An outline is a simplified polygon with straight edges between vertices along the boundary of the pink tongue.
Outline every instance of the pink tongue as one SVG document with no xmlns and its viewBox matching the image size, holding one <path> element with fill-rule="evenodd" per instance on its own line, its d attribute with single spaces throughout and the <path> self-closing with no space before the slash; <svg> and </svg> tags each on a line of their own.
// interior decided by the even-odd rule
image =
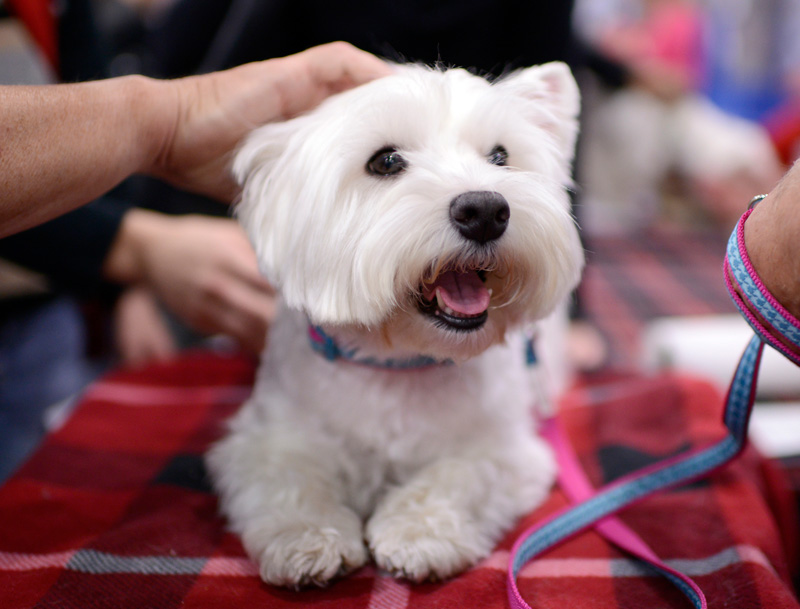
<svg viewBox="0 0 800 609">
<path fill-rule="evenodd" d="M 455 312 L 465 315 L 477 315 L 487 311 L 491 297 L 487 289 L 475 271 L 463 273 L 448 271 L 439 276 L 434 283 L 427 286 L 425 297 L 430 301 L 434 300 L 438 289 L 444 303 Z"/>
</svg>

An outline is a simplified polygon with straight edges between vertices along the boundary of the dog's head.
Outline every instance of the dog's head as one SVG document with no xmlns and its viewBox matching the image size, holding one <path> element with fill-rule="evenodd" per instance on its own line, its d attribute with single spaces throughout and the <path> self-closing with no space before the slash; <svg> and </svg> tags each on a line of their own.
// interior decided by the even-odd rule
<svg viewBox="0 0 800 609">
<path fill-rule="evenodd" d="M 399 349 L 446 357 L 472 355 L 503 339 L 507 327 L 546 316 L 578 282 L 583 257 L 567 196 L 579 108 L 579 91 L 565 64 L 553 63 L 518 71 L 492 84 L 461 69 L 439 70 L 414 65 L 397 67 L 396 74 L 332 97 L 309 115 L 255 129 L 236 157 L 233 169 L 244 190 L 237 212 L 254 245 L 264 274 L 280 289 L 288 306 L 304 310 L 312 322 L 382 330 L 380 335 Z"/>
</svg>

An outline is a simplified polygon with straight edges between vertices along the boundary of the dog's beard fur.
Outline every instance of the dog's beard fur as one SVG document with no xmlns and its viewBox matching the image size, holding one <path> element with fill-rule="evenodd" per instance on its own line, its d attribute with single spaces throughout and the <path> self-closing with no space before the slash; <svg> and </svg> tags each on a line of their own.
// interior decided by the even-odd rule
<svg viewBox="0 0 800 609">
<path fill-rule="evenodd" d="M 267 582 L 288 585 L 320 583 L 363 564 L 367 556 L 364 538 L 379 566 L 415 580 L 453 575 L 487 554 L 503 530 L 544 498 L 555 474 L 552 459 L 542 441 L 530 432 L 531 393 L 520 350 L 507 344 L 508 330 L 550 316 L 578 281 L 583 258 L 567 195 L 579 104 L 576 84 L 563 64 L 549 64 L 517 72 L 494 84 L 460 70 L 439 71 L 417 66 L 398 66 L 396 74 L 331 98 L 310 115 L 255 130 L 238 154 L 233 168 L 245 188 L 237 212 L 252 241 L 264 273 L 281 291 L 285 308 L 271 332 L 253 396 L 231 423 L 231 433 L 211 451 L 208 462 L 226 514 Z M 365 355 L 391 358 L 420 355 L 457 361 L 459 365 L 398 374 L 325 361 L 312 352 L 305 335 L 309 321 Z M 477 192 L 497 193 L 508 203 L 509 221 L 500 237 L 484 241 L 466 238 L 451 219 L 451 204 L 460 194 Z M 461 272 L 470 276 L 468 283 L 481 293 L 481 323 L 442 323 L 435 281 Z M 403 171 L 382 177 L 367 170 L 374 153 L 393 146 L 406 162 Z M 499 145 L 508 152 L 507 166 L 492 164 L 490 157 Z M 460 321 L 474 315 L 463 308 Z"/>
</svg>

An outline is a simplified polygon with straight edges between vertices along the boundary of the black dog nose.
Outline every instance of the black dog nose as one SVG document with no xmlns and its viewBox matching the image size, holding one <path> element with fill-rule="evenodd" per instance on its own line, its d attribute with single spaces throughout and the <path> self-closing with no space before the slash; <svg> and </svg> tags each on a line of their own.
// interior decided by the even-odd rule
<svg viewBox="0 0 800 609">
<path fill-rule="evenodd" d="M 453 224 L 465 238 L 482 244 L 497 239 L 503 234 L 507 227 L 510 215 L 509 205 L 503 196 L 496 192 L 484 191 L 470 191 L 457 196 L 450 204 L 450 217 Z"/>
</svg>

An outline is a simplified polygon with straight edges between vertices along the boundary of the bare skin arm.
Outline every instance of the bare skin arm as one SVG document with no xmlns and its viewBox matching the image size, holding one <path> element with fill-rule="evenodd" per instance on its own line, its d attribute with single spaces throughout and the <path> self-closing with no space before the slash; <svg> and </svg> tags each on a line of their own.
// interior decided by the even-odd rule
<svg viewBox="0 0 800 609">
<path fill-rule="evenodd" d="M 796 317 L 800 318 L 800 163 L 796 163 L 779 184 L 755 209 L 745 224 L 745 245 L 754 268 L 765 285 L 780 303 Z"/>
<path fill-rule="evenodd" d="M 135 76 L 81 84 L 34 87 L 0 85 L 0 237 L 40 223 L 96 198 L 130 175 L 138 173 L 159 177 L 184 188 L 230 202 L 237 190 L 228 173 L 230 155 L 245 134 L 259 124 L 292 116 L 311 108 L 331 94 L 389 73 L 391 68 L 373 56 L 344 43 L 331 43 L 288 57 L 250 64 L 222 72 L 170 81 L 161 81 Z"/>
<path fill-rule="evenodd" d="M 89 201 L 107 191 L 127 176 L 145 167 L 159 146 L 164 145 L 159 140 L 166 128 L 146 125 L 154 118 L 156 105 L 151 97 L 161 85 L 143 78 L 128 77 L 94 83 L 38 87 L 18 86 L 0 87 L 0 106 L 2 110 L 0 146 L 0 226 L 4 235 L 32 226 Z M 146 110 L 145 104 L 154 108 Z"/>
</svg>

